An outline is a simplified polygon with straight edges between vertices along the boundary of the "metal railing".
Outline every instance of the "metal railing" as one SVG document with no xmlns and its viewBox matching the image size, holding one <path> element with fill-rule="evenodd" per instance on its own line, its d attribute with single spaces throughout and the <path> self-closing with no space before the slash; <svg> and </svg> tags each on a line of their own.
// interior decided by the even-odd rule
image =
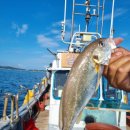
<svg viewBox="0 0 130 130">
<path fill-rule="evenodd" d="M 3 116 L 3 120 L 6 121 L 7 115 L 7 109 L 9 98 L 11 99 L 11 115 L 10 119 L 11 123 L 15 120 L 14 119 L 18 119 L 19 115 L 18 102 L 18 95 L 14 95 L 10 93 L 6 93 L 5 96 L 4 105 Z M 14 109 L 16 109 L 16 117 L 14 118 Z"/>
<path fill-rule="evenodd" d="M 5 123 L 7 120 L 8 119 L 10 119 L 10 123 L 12 123 L 17 120 L 18 120 L 20 114 L 19 109 L 19 96 L 24 93 L 26 92 L 27 94 L 26 93 L 27 99 L 27 104 L 24 106 L 27 106 L 29 112 L 30 107 L 29 109 L 30 105 L 29 94 L 29 89 L 26 87 L 22 85 L 20 85 L 21 90 L 15 95 L 14 95 L 11 93 L 6 93 L 4 99 L 4 105 L 2 119 Z M 33 92 L 33 100 L 37 99 L 37 95 L 41 95 L 43 92 L 44 91 L 43 87 L 43 85 L 45 89 L 47 86 L 47 80 L 48 82 L 47 78 L 42 78 L 44 79 L 40 82 L 42 83 L 36 83 L 38 84 L 34 85 L 32 90 Z M 7 110 L 9 102 L 10 100 L 11 102 L 11 106 L 10 110 L 11 112 L 10 116 L 7 116 Z"/>
</svg>

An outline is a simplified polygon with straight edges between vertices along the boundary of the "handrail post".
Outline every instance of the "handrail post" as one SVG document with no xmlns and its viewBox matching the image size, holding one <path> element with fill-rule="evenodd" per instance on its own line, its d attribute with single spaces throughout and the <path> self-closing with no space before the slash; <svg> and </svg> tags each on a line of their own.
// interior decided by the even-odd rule
<svg viewBox="0 0 130 130">
<path fill-rule="evenodd" d="M 14 103 L 15 99 L 14 101 L 15 97 L 15 96 L 12 95 L 11 98 L 11 124 L 13 122 L 14 118 L 13 111 L 14 113 Z"/>
<path fill-rule="evenodd" d="M 6 114 L 7 111 L 8 101 L 8 96 L 7 95 L 5 96 L 4 105 L 3 116 L 3 120 L 6 121 L 7 112 Z"/>
<path fill-rule="evenodd" d="M 16 119 L 18 119 L 19 115 L 19 106 L 18 105 L 19 95 L 18 93 L 15 97 L 15 101 L 16 113 Z"/>
<path fill-rule="evenodd" d="M 39 94 L 41 94 L 42 88 L 42 84 L 41 83 L 37 83 L 38 91 L 39 89 Z"/>
</svg>

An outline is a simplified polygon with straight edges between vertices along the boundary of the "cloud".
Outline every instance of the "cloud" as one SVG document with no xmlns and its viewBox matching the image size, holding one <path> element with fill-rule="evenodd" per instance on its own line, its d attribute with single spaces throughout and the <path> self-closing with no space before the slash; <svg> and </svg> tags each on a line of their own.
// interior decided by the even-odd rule
<svg viewBox="0 0 130 130">
<path fill-rule="evenodd" d="M 123 37 L 127 37 L 128 35 L 128 33 L 125 33 L 125 32 L 120 35 Z"/>
<path fill-rule="evenodd" d="M 23 69 L 24 67 L 24 65 L 20 63 L 18 63 L 16 67 L 21 68 Z"/>
<path fill-rule="evenodd" d="M 121 16 L 121 15 L 125 14 L 128 10 L 123 8 L 119 8 L 115 10 L 115 17 Z"/>
<path fill-rule="evenodd" d="M 28 24 L 22 24 L 20 27 L 18 24 L 14 23 L 12 23 L 12 29 L 16 30 L 16 36 L 18 37 L 23 34 L 27 32 L 26 31 L 28 30 Z"/>
<path fill-rule="evenodd" d="M 126 13 L 127 11 L 127 9 L 121 8 L 117 8 L 116 10 L 115 8 L 114 17 L 114 18 L 118 17 Z M 104 20 L 110 20 L 111 18 L 111 13 L 108 13 L 110 14 L 106 14 L 104 17 Z M 100 20 L 101 20 L 101 19 L 100 18 Z"/>
<path fill-rule="evenodd" d="M 61 21 L 59 21 L 54 23 L 53 23 L 51 27 L 52 28 L 56 28 L 50 32 L 54 34 L 55 34 L 55 39 L 60 40 L 61 40 L 61 34 L 59 30 L 59 25 L 61 30 Z M 71 19 L 66 19 L 65 30 L 65 39 L 63 40 L 68 41 L 69 41 L 70 37 L 72 23 Z M 78 30 L 78 25 L 76 24 L 74 24 L 74 27 L 77 32 Z"/>
<path fill-rule="evenodd" d="M 67 28 L 71 28 L 71 22 L 72 24 L 71 19 L 67 19 L 66 22 L 66 26 Z M 53 22 L 52 27 L 57 27 L 62 25 L 60 24 L 64 21 L 59 21 L 54 23 Z"/>
<path fill-rule="evenodd" d="M 52 29 L 51 32 L 53 34 L 59 34 L 60 31 L 56 29 Z"/>
<path fill-rule="evenodd" d="M 61 22 L 63 21 L 59 21 L 54 23 L 53 22 L 52 27 L 56 27 L 61 26 Z"/>
<path fill-rule="evenodd" d="M 50 30 L 45 32 L 48 32 L 44 34 L 38 34 L 36 37 L 38 43 L 43 47 L 50 47 L 48 48 L 52 47 L 50 48 L 55 47 L 59 47 L 60 45 L 59 43 L 63 42 L 61 40 L 61 29 L 60 31 L 61 27 L 61 21 L 56 21 L 58 22 L 55 22 L 50 26 L 46 29 Z M 71 20 L 69 19 L 67 20 L 66 21 L 66 25 L 65 40 L 68 41 L 69 41 L 70 37 L 71 22 Z M 77 27 L 76 24 L 75 26 Z"/>
<path fill-rule="evenodd" d="M 50 47 L 48 48 L 54 47 L 58 47 L 59 46 L 57 42 L 55 42 L 55 40 L 53 38 L 45 36 L 46 35 L 40 34 L 38 35 L 37 36 L 37 42 L 41 44 L 42 47 Z"/>
<path fill-rule="evenodd" d="M 46 55 L 46 53 L 38 57 L 30 57 L 28 61 L 28 59 L 24 59 L 23 65 L 24 63 L 24 68 L 33 69 L 37 69 L 37 68 L 41 69 L 45 69 L 54 59 L 54 56 L 52 55 L 48 52 Z M 42 59 L 47 59 L 45 60 L 40 60 Z"/>
</svg>

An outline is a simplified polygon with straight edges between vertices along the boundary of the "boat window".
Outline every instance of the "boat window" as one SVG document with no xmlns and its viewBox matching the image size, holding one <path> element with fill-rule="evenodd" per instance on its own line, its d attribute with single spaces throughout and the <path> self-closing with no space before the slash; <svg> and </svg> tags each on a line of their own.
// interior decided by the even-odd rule
<svg viewBox="0 0 130 130">
<path fill-rule="evenodd" d="M 56 71 L 54 75 L 54 82 L 53 95 L 55 99 L 60 99 L 62 92 L 62 90 L 67 79 L 68 73 L 69 75 L 69 70 L 58 70 L 60 71 Z"/>
<path fill-rule="evenodd" d="M 55 99 L 59 99 L 61 98 L 62 90 L 67 79 L 68 73 L 69 75 L 69 70 L 58 70 L 60 71 L 56 71 L 54 75 L 54 82 L 53 86 L 54 84 L 53 91 L 53 95 Z M 121 92 L 121 91 L 114 88 L 110 86 L 105 78 L 103 76 L 103 96 L 104 100 L 113 100 L 120 101 L 122 97 Z M 100 96 L 100 86 L 99 89 L 95 93 L 92 98 L 91 100 L 99 100 Z"/>
<path fill-rule="evenodd" d="M 60 71 L 56 71 L 54 75 L 54 82 L 53 95 L 55 99 L 60 99 L 61 98 L 62 90 L 67 79 L 68 73 L 69 75 L 69 70 L 58 70 Z M 100 89 L 100 87 L 95 93 L 92 98 L 92 100 L 98 100 L 100 97 L 100 93 L 99 95 Z"/>
<path fill-rule="evenodd" d="M 113 88 L 114 87 L 111 87 L 107 80 L 103 77 L 103 92 L 104 100 L 111 100 L 120 101 L 122 98 L 121 90 Z"/>
</svg>

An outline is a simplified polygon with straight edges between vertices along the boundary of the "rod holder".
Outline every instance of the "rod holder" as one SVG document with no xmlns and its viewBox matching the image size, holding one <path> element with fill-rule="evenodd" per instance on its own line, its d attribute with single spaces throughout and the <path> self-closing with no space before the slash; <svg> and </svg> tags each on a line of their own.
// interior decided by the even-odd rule
<svg viewBox="0 0 130 130">
<path fill-rule="evenodd" d="M 11 97 L 11 124 L 14 120 L 14 114 L 13 116 L 14 110 L 15 100 L 15 96 L 13 94 Z"/>
<path fill-rule="evenodd" d="M 16 119 L 20 118 L 19 117 L 19 108 L 18 103 L 19 99 L 19 95 L 18 93 L 15 97 L 15 101 L 16 113 Z"/>
<path fill-rule="evenodd" d="M 4 103 L 3 118 L 3 120 L 6 121 L 7 112 L 8 100 L 8 96 L 5 96 Z"/>
</svg>

